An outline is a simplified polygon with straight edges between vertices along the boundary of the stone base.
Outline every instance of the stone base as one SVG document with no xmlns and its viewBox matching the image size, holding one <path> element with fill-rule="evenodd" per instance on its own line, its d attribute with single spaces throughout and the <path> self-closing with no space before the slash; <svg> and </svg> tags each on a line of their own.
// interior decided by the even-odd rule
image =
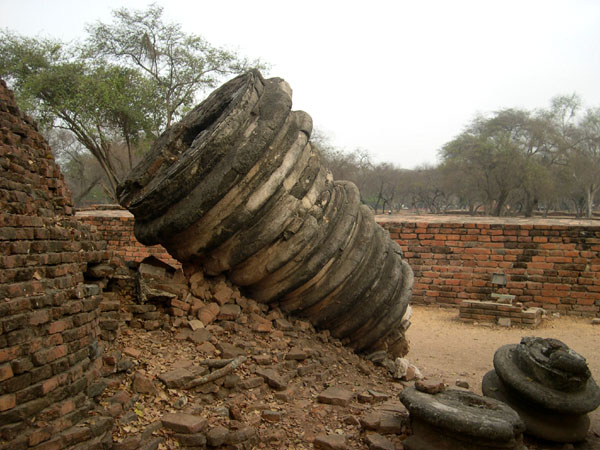
<svg viewBox="0 0 600 450">
<path fill-rule="evenodd" d="M 409 450 L 495 450 L 504 449 L 527 450 L 522 441 L 522 436 L 517 440 L 512 440 L 504 443 L 495 441 L 493 443 L 467 436 L 458 436 L 452 435 L 447 431 L 430 425 L 420 420 L 411 420 L 413 434 L 403 441 L 404 449 Z"/>
<path fill-rule="evenodd" d="M 400 399 L 409 411 L 413 435 L 404 441 L 403 446 L 410 450 L 476 450 L 507 449 L 524 450 L 522 433 L 525 428 L 517 413 L 504 404 L 493 399 L 480 396 L 468 391 L 456 390 L 452 389 L 432 394 L 421 392 L 410 386 L 401 392 Z"/>
<path fill-rule="evenodd" d="M 484 395 L 506 403 L 517 412 L 527 427 L 525 433 L 549 441 L 564 443 L 570 443 L 585 440 L 590 424 L 588 414 L 576 415 L 558 414 L 543 408 L 524 402 L 513 394 L 500 379 L 493 369 L 483 377 L 482 390 Z"/>
</svg>

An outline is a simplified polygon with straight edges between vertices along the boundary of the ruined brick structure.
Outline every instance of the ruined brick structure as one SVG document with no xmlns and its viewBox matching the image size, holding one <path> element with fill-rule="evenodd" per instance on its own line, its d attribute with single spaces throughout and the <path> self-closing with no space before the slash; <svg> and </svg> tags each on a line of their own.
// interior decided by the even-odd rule
<svg viewBox="0 0 600 450">
<path fill-rule="evenodd" d="M 265 305 L 276 305 L 286 312 L 302 316 L 318 329 L 325 329 L 354 350 L 367 353 L 384 349 L 393 354 L 406 354 L 407 344 L 404 334 L 409 324 L 413 271 L 403 258 L 401 249 L 374 220 L 372 209 L 361 203 L 358 188 L 351 182 L 335 179 L 321 161 L 320 151 L 310 141 L 313 119 L 304 111 L 292 111 L 292 88 L 281 78 L 264 79 L 258 70 L 251 70 L 228 81 L 157 138 L 138 165 L 133 168 L 117 189 L 118 201 L 135 216 L 134 234 L 140 242 L 149 245 L 162 244 L 185 268 L 187 277 L 199 271 L 211 276 L 225 275 L 248 296 Z"/>
<path fill-rule="evenodd" d="M 600 225 L 570 225 L 553 223 L 486 223 L 475 217 L 468 219 L 433 220 L 426 222 L 416 222 L 412 221 L 382 224 L 405 252 L 405 256 L 416 274 L 412 302 L 419 303 L 458 306 L 464 301 L 488 300 L 491 293 L 512 294 L 526 307 L 541 307 L 550 312 L 554 311 L 571 315 L 600 317 Z M 496 287 L 491 280 L 496 272 L 506 276 L 506 285 Z"/>
<path fill-rule="evenodd" d="M 415 272 L 412 302 L 419 304 L 432 304 L 457 307 L 465 302 L 486 301 L 493 292 L 515 295 L 515 301 L 521 302 L 527 307 L 542 307 L 548 311 L 557 311 L 569 315 L 600 316 L 600 226 L 570 226 L 564 225 L 477 223 L 477 217 L 470 223 L 413 222 L 381 223 L 404 250 L 405 257 Z M 112 217 L 106 212 L 88 210 L 79 212 L 81 220 L 97 228 L 107 241 L 110 249 L 121 255 L 125 261 L 141 261 L 144 257 L 152 255 L 168 263 L 172 263 L 170 255 L 160 246 L 145 247 L 135 239 L 133 231 L 134 218 L 128 214 Z M 493 286 L 492 279 L 494 273 L 506 274 L 507 284 L 502 287 Z M 512 314 L 513 323 L 521 323 L 516 315 Z M 113 227 L 117 227 L 118 233 L 113 232 Z M 507 305 L 496 305 L 502 309 Z"/>
<path fill-rule="evenodd" d="M 93 205 L 81 210 L 77 211 L 76 216 L 80 221 L 93 227 L 107 242 L 108 247 L 114 256 L 120 257 L 123 261 L 132 262 L 139 262 L 148 257 L 153 256 L 174 267 L 178 268 L 182 265 L 165 251 L 161 245 L 147 246 L 142 244 L 134 237 L 134 220 L 132 215 L 127 211 L 117 205 Z M 112 206 L 111 210 L 99 206 L 107 207 Z"/>
<path fill-rule="evenodd" d="M 98 343 L 98 305 L 100 301 L 100 287 L 95 284 L 85 284 L 83 273 L 89 265 L 107 259 L 106 243 L 99 240 L 89 229 L 74 218 L 71 198 L 48 145 L 38 132 L 32 120 L 21 113 L 5 83 L 0 81 L 0 447 L 13 449 L 30 448 L 41 449 L 92 448 L 112 436 L 107 432 L 112 425 L 111 419 L 90 416 L 94 396 L 103 391 L 102 382 L 98 381 L 101 349 Z"/>
</svg>

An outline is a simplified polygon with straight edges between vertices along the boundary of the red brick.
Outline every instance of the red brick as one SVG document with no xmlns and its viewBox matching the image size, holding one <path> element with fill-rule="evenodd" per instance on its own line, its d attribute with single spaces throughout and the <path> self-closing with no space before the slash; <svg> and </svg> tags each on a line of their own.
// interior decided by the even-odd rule
<svg viewBox="0 0 600 450">
<path fill-rule="evenodd" d="M 9 361 L 15 358 L 19 355 L 19 348 L 18 346 L 14 346 L 8 348 L 0 349 L 0 363 L 4 362 Z"/>
<path fill-rule="evenodd" d="M 579 304 L 573 306 L 573 310 L 577 311 L 590 312 L 598 312 L 600 309 L 600 307 L 591 305 L 579 305 Z"/>
<path fill-rule="evenodd" d="M 494 320 L 495 318 L 495 316 L 494 315 L 484 314 L 472 314 L 472 318 L 478 320 Z"/>
<path fill-rule="evenodd" d="M 558 297 L 544 296 L 536 296 L 535 295 L 534 300 L 543 303 L 555 304 L 559 304 L 560 302 L 560 298 Z"/>
<path fill-rule="evenodd" d="M 14 376 L 14 374 L 11 365 L 7 363 L 7 364 L 0 365 L 0 382 L 10 378 Z"/>
<path fill-rule="evenodd" d="M 42 392 L 44 395 L 54 390 L 58 387 L 59 383 L 58 377 L 54 377 L 47 380 L 42 383 Z"/>
<path fill-rule="evenodd" d="M 35 446 L 40 443 L 49 439 L 52 437 L 52 427 L 47 426 L 43 428 L 35 430 L 29 437 L 29 446 Z"/>
<path fill-rule="evenodd" d="M 37 365 L 43 365 L 65 356 L 67 355 L 67 348 L 64 344 L 59 346 L 48 349 L 41 350 L 33 355 L 33 362 Z"/>
<path fill-rule="evenodd" d="M 50 334 L 58 333 L 63 331 L 68 328 L 68 323 L 64 320 L 59 320 L 61 321 L 56 321 L 51 323 L 49 327 L 48 332 Z"/>
<path fill-rule="evenodd" d="M 15 394 L 8 394 L 6 395 L 0 396 L 0 412 L 2 411 L 6 411 L 15 407 L 16 405 L 16 398 Z"/>
<path fill-rule="evenodd" d="M 42 324 L 48 322 L 50 319 L 50 315 L 48 310 L 39 310 L 41 311 L 36 311 L 32 313 L 29 317 L 29 324 L 34 326 Z"/>
</svg>

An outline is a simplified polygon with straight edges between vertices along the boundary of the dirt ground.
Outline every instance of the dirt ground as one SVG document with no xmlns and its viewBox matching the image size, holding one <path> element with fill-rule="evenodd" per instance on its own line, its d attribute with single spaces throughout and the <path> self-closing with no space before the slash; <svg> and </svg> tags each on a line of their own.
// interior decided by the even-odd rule
<svg viewBox="0 0 600 450">
<path fill-rule="evenodd" d="M 493 367 L 493 355 L 501 345 L 518 343 L 523 336 L 553 337 L 560 340 L 586 358 L 594 379 L 599 383 L 600 377 L 600 326 L 591 324 L 591 318 L 564 317 L 545 319 L 538 328 L 513 327 L 509 328 L 480 323 L 466 323 L 458 319 L 458 310 L 452 309 L 418 306 L 413 306 L 412 324 L 407 334 L 411 344 L 408 359 L 418 367 L 425 376 L 440 378 L 450 385 L 454 385 L 457 380 L 467 380 L 472 391 L 481 394 L 481 382 L 483 375 Z M 600 437 L 600 408 L 591 413 L 591 431 L 594 438 Z M 591 448 L 600 448 L 600 438 L 596 447 Z"/>
</svg>

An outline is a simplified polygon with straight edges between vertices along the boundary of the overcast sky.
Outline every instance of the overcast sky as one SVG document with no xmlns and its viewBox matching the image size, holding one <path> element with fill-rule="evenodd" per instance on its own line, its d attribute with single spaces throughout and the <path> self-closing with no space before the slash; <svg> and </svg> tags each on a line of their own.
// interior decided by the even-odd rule
<svg viewBox="0 0 600 450">
<path fill-rule="evenodd" d="M 587 106 L 600 106 L 600 0 L 529 0 L 331 1 L 195 0 L 158 0 L 164 7 L 166 20 L 181 23 L 185 32 L 199 34 L 214 45 L 225 46 L 252 58 L 259 57 L 273 66 L 269 74 L 287 79 L 294 92 L 294 109 L 303 109 L 312 116 L 315 126 L 329 135 L 334 144 L 348 150 L 365 148 L 379 161 L 388 161 L 405 168 L 436 162 L 439 148 L 459 133 L 477 113 L 487 113 L 508 107 L 545 108 L 554 95 L 578 93 Z M 99 20 L 111 21 L 111 10 L 121 7 L 143 9 L 151 2 L 138 0 L 0 0 L 0 27 L 11 29 L 25 35 L 55 37 L 68 41 L 85 36 L 85 25 Z"/>
</svg>

